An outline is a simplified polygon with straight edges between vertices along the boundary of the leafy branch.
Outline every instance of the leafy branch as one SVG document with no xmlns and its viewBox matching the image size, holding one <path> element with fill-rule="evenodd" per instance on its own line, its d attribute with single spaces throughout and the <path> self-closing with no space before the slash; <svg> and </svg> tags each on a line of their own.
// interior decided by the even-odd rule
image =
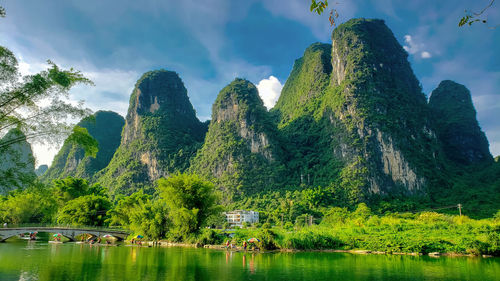
<svg viewBox="0 0 500 281">
<path fill-rule="evenodd" d="M 478 22 L 482 22 L 480 23 L 487 24 L 488 20 L 484 17 L 483 16 L 486 11 L 492 7 L 495 1 L 496 0 L 491 0 L 489 4 L 479 12 L 477 12 L 477 13 L 466 10 L 465 11 L 466 14 L 460 20 L 458 26 L 461 27 L 465 25 L 469 25 L 470 26 L 475 23 Z M 500 25 L 497 25 L 490 28 L 495 28 L 499 26 Z"/>
<path fill-rule="evenodd" d="M 322 1 L 311 0 L 310 11 L 313 12 L 318 13 L 316 14 L 321 15 L 328 6 L 328 0 Z M 336 20 L 338 19 L 339 15 L 337 9 L 336 10 L 335 8 L 330 10 L 329 21 L 331 26 L 336 26 Z M 337 1 L 335 4 L 339 4 Z"/>
</svg>

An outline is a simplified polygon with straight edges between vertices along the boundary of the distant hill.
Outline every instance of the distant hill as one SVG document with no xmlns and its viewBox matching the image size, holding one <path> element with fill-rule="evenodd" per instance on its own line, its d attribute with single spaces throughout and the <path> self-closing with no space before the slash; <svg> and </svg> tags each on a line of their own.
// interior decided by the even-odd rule
<svg viewBox="0 0 500 281">
<path fill-rule="evenodd" d="M 77 125 L 87 129 L 90 135 L 97 140 L 99 150 L 96 157 L 89 156 L 85 156 L 85 152 L 82 146 L 66 140 L 54 159 L 48 171 L 41 176 L 43 180 L 49 182 L 54 179 L 64 178 L 69 176 L 83 178 L 89 180 L 93 180 L 94 175 L 99 171 L 108 165 L 120 143 L 120 137 L 124 123 L 124 119 L 117 113 L 110 111 L 98 111 L 91 116 L 87 117 L 80 121 Z"/>
<path fill-rule="evenodd" d="M 0 149 L 0 195 L 3 195 L 12 190 L 17 189 L 23 189 L 31 185 L 36 180 L 35 167 L 35 159 L 32 153 L 31 145 L 27 142 L 26 137 L 22 131 L 18 129 L 11 129 L 4 137 L 0 139 L 0 143 L 13 143 L 1 148 Z"/>
<path fill-rule="evenodd" d="M 42 165 L 41 165 L 37 168 L 35 170 L 36 175 L 38 176 L 42 176 L 48 169 L 48 165 L 44 164 Z"/>
</svg>

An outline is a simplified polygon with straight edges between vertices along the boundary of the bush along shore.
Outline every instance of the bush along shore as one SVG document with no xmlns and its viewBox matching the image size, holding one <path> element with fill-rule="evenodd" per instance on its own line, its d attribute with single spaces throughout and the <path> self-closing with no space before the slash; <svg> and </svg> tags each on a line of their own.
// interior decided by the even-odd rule
<svg viewBox="0 0 500 281">
<path fill-rule="evenodd" d="M 158 241 L 162 244 L 182 243 L 188 245 L 224 245 L 228 242 L 240 247 L 250 238 L 258 238 L 258 242 L 250 244 L 249 248 L 256 247 L 262 250 L 328 250 L 372 252 L 425 254 L 436 253 L 452 253 L 462 255 L 483 255 L 500 256 L 500 210 L 492 218 L 473 219 L 466 216 L 445 214 L 434 212 L 406 213 L 391 212 L 387 208 L 383 213 L 378 209 L 371 210 L 365 203 L 351 205 L 351 209 L 329 205 L 312 207 L 299 200 L 291 200 L 289 211 L 278 207 L 271 212 L 269 203 L 255 209 L 261 212 L 261 219 L 266 223 L 250 225 L 243 223 L 242 228 L 230 229 L 222 213 L 227 208 L 217 204 L 218 200 L 214 185 L 193 174 L 177 174 L 165 179 L 158 180 L 154 194 L 150 195 L 140 191 L 131 195 L 112 198 L 107 196 L 106 189 L 98 184 L 90 185 L 84 179 L 70 178 L 54 181 L 53 186 L 42 186 L 13 191 L 5 196 L 0 196 L 0 221 L 12 225 L 31 223 L 56 223 L 61 225 L 123 228 L 132 231 L 130 238 L 135 237 L 149 241 Z"/>
<path fill-rule="evenodd" d="M 268 223 L 227 230 L 211 229 L 203 229 L 197 234 L 190 235 L 183 241 L 185 245 L 218 249 L 225 249 L 226 241 L 235 246 L 234 250 L 242 250 L 243 242 L 254 237 L 261 241 L 254 243 L 249 243 L 248 251 L 254 247 L 264 251 L 280 250 L 285 251 L 326 251 L 349 252 L 363 254 L 400 254 L 437 256 L 441 255 L 456 256 L 500 256 L 500 211 L 493 218 L 477 220 L 464 216 L 447 215 L 434 212 L 410 213 L 393 213 L 381 216 L 373 214 L 364 204 L 360 204 L 356 210 L 351 212 L 344 208 L 335 207 L 328 210 L 320 223 L 310 225 L 306 219 L 296 221 L 295 226 L 288 222 L 282 226 L 272 226 Z M 163 245 L 174 246 L 181 245 L 170 242 L 162 241 Z"/>
</svg>

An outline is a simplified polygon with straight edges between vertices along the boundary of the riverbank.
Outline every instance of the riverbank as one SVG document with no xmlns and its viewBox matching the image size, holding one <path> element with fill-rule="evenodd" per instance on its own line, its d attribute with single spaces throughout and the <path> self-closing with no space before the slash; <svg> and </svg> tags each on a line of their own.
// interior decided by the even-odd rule
<svg viewBox="0 0 500 281">
<path fill-rule="evenodd" d="M 435 258 L 444 257 L 472 257 L 493 258 L 493 255 L 481 254 L 449 252 L 431 252 L 427 253 L 409 252 L 398 252 L 376 251 L 361 249 L 352 249 L 348 250 L 344 249 L 310 249 L 306 250 L 300 249 L 272 249 L 274 250 L 256 248 L 255 250 L 249 247 L 246 250 L 240 246 L 229 247 L 229 248 L 222 244 L 209 244 L 203 245 L 199 243 L 192 244 L 190 243 L 170 242 L 170 241 L 161 240 L 159 241 L 145 241 L 142 243 L 142 247 L 174 247 L 197 248 L 202 248 L 214 250 L 237 252 L 260 253 L 270 253 L 283 252 L 287 253 L 310 252 L 322 252 L 326 253 L 330 252 L 335 253 L 346 253 L 360 255 L 395 255 L 418 256 L 427 256 Z M 126 245 L 130 247 L 134 245 Z"/>
<path fill-rule="evenodd" d="M 227 230 L 202 229 L 199 233 L 191 235 L 182 240 L 182 244 L 193 245 L 221 245 L 228 242 L 241 247 L 244 242 L 251 238 L 256 238 L 260 241 L 255 244 L 259 249 L 268 251 L 272 250 L 287 251 L 338 251 L 359 254 L 427 255 L 436 257 L 441 255 L 450 256 L 500 256 L 500 219 L 496 217 L 491 219 L 476 220 L 463 216 L 452 216 L 429 212 L 417 214 L 391 214 L 380 217 L 372 214 L 348 213 L 339 208 L 326 215 L 319 224 L 286 226 L 271 226 L 268 222 L 259 227 L 250 227 Z M 167 238 L 165 242 L 172 246 L 178 246 L 174 239 Z M 222 246 L 212 246 L 217 248 Z"/>
</svg>

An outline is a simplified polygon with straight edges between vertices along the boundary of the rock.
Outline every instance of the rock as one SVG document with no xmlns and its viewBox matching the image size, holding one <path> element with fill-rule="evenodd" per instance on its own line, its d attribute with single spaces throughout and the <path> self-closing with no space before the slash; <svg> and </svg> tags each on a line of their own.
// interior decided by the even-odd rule
<svg viewBox="0 0 500 281">
<path fill-rule="evenodd" d="M 130 103 L 121 138 L 120 145 L 107 167 L 97 175 L 99 183 L 110 188 L 110 194 L 130 194 L 140 189 L 144 189 L 148 192 L 152 192 L 153 182 L 176 171 L 185 171 L 188 167 L 191 159 L 201 145 L 207 129 L 206 124 L 199 121 L 187 95 L 187 90 L 176 72 L 164 70 L 146 72 L 137 82 L 130 98 Z"/>
<path fill-rule="evenodd" d="M 351 253 L 360 254 L 369 254 L 373 252 L 369 250 L 354 250 L 350 252 L 353 252 Z"/>
<path fill-rule="evenodd" d="M 214 182 L 222 190 L 226 200 L 231 200 L 243 194 L 251 194 L 277 184 L 281 180 L 278 176 L 281 157 L 279 147 L 275 138 L 277 134 L 275 125 L 271 119 L 258 94 L 257 88 L 247 80 L 241 79 L 236 79 L 231 83 L 221 90 L 213 106 L 212 117 L 203 146 L 193 161 L 193 165 L 190 170 Z"/>
<path fill-rule="evenodd" d="M 27 142 L 25 134 L 20 129 L 10 129 L 4 137 L 0 139 L 0 195 L 4 195 L 10 191 L 16 189 L 22 189 L 26 188 L 33 183 L 36 178 L 35 169 L 35 159 L 32 152 L 31 145 Z"/>
<path fill-rule="evenodd" d="M 443 146 L 446 156 L 452 161 L 457 164 L 467 165 L 488 162 L 493 162 L 493 156 L 490 154 L 488 141 L 484 133 L 481 129 L 476 118 L 476 112 L 472 100 L 470 92 L 465 86 L 449 80 L 446 80 L 441 82 L 437 88 L 433 91 L 429 101 L 429 105 L 432 110 L 433 121 L 436 133 Z"/>
<path fill-rule="evenodd" d="M 408 55 L 382 20 L 353 19 L 337 27 L 332 33 L 332 45 L 322 44 L 313 44 L 305 51 L 304 56 L 296 61 L 279 99 L 272 112 L 279 121 L 279 129 L 283 136 L 289 164 L 286 169 L 292 173 L 287 176 L 290 185 L 299 185 L 326 186 L 339 179 L 343 188 L 353 190 L 357 194 L 358 200 L 362 200 L 363 195 L 399 193 L 412 194 L 424 194 L 426 185 L 435 173 L 433 167 L 437 166 L 436 154 L 439 149 L 437 138 L 431 128 L 429 110 L 426 99 L 407 59 Z"/>
</svg>

